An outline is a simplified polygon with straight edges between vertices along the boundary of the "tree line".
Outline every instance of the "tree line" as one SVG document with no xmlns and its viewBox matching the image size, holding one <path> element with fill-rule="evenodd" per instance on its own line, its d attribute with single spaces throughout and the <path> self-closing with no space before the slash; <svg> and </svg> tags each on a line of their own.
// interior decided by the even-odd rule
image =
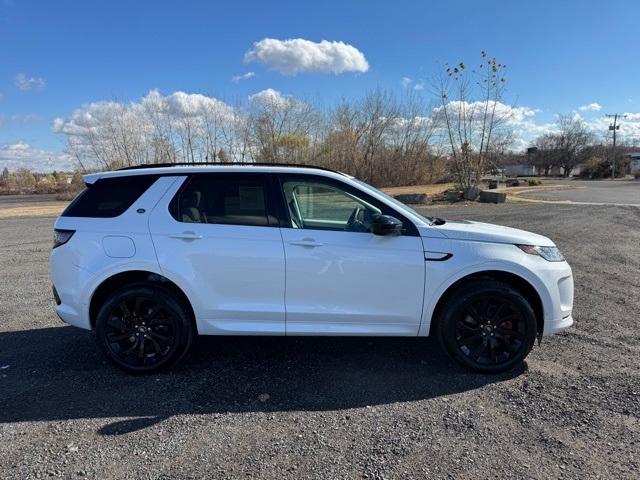
<svg viewBox="0 0 640 480">
<path fill-rule="evenodd" d="M 549 175 L 555 171 L 566 177 L 571 176 L 578 166 L 582 167 L 579 172 L 580 176 L 592 178 L 602 178 L 614 175 L 621 176 L 626 172 L 629 163 L 628 159 L 624 154 L 636 150 L 633 145 L 618 144 L 615 148 L 602 142 L 580 117 L 567 115 L 559 117 L 556 131 L 541 135 L 535 140 L 526 157 L 521 157 L 521 162 L 537 167 L 538 174 Z"/>
<path fill-rule="evenodd" d="M 212 97 L 178 92 L 166 97 L 153 90 L 138 103 L 99 102 L 79 111 L 71 119 L 56 121 L 53 129 L 68 136 L 67 152 L 73 155 L 83 170 L 108 169 L 151 163 L 202 162 L 249 162 L 313 164 L 345 172 L 378 186 L 406 185 L 444 181 L 454 178 L 464 187 L 477 183 L 490 161 L 510 144 L 508 109 L 502 103 L 505 66 L 482 52 L 480 64 L 470 69 L 462 63 L 445 67 L 433 85 L 434 96 L 430 102 L 410 89 L 400 96 L 381 90 L 370 91 L 358 99 L 346 99 L 326 108 L 320 103 L 290 97 L 268 89 L 232 106 Z"/>
<path fill-rule="evenodd" d="M 58 194 L 61 198 L 68 199 L 80 190 L 83 186 L 82 174 L 78 171 L 73 173 L 67 172 L 37 173 L 25 168 L 21 168 L 14 171 L 10 171 L 5 167 L 0 174 L 0 194 Z"/>
<path fill-rule="evenodd" d="M 327 107 L 320 103 L 296 98 L 268 89 L 232 105 L 206 95 L 178 92 L 164 96 L 154 89 L 137 103 L 97 102 L 79 109 L 68 120 L 56 119 L 53 129 L 67 137 L 66 151 L 75 158 L 81 172 L 86 172 L 154 163 L 245 162 L 310 164 L 345 172 L 380 187 L 455 181 L 464 189 L 480 183 L 483 176 L 508 162 L 534 164 L 542 175 L 560 171 L 569 177 L 578 164 L 590 163 L 593 174 L 606 176 L 612 157 L 610 151 L 599 142 L 583 120 L 575 116 L 561 116 L 551 130 L 533 141 L 530 155 L 513 155 L 515 125 L 514 114 L 518 109 L 502 103 L 506 84 L 506 66 L 482 51 L 478 64 L 471 67 L 462 62 L 444 66 L 433 80 L 430 100 L 409 89 L 399 96 L 383 90 L 373 90 L 356 99 L 345 99 Z M 26 172 L 21 172 L 19 184 L 33 184 Z M 622 158 L 617 150 L 613 158 Z"/>
</svg>

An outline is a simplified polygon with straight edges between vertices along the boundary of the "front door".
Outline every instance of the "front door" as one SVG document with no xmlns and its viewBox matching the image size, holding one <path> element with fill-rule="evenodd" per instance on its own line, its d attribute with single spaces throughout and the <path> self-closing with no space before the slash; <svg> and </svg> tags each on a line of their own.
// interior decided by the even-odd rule
<svg viewBox="0 0 640 480">
<path fill-rule="evenodd" d="M 281 184 L 288 220 L 287 225 L 281 229 L 286 257 L 286 334 L 333 335 L 417 335 L 421 317 L 424 289 L 425 265 L 422 241 L 413 228 L 407 228 L 405 234 L 398 236 L 380 236 L 369 233 L 372 216 L 380 213 L 398 215 L 385 205 L 350 185 L 320 176 L 298 175 L 281 175 Z"/>
</svg>

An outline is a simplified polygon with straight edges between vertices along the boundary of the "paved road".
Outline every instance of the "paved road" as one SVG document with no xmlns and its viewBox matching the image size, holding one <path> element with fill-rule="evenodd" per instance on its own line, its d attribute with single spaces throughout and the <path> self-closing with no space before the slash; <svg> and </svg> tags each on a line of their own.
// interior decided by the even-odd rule
<svg viewBox="0 0 640 480">
<path fill-rule="evenodd" d="M 450 218 L 468 218 L 532 230 L 553 237 L 572 265 L 576 281 L 575 326 L 564 335 L 544 339 L 520 370 L 495 376 L 466 373 L 441 354 L 435 342 L 409 338 L 202 338 L 187 359 L 169 373 L 143 377 L 126 375 L 107 364 L 97 350 L 92 333 L 63 325 L 53 313 L 48 267 L 53 217 L 19 217 L 0 219 L 0 479 L 63 478 L 135 478 L 155 480 L 210 478 L 330 479 L 347 478 L 564 478 L 637 478 L 640 467 L 640 256 L 640 209 L 633 207 L 528 204 L 478 205 L 427 208 L 424 213 Z"/>
<path fill-rule="evenodd" d="M 556 200 L 591 203 L 615 204 L 640 205 L 640 181 L 612 181 L 608 180 L 594 181 L 568 180 L 559 183 L 580 187 L 579 188 L 562 190 L 546 190 L 535 192 L 529 192 L 518 195 L 520 197 L 525 198 L 547 200 Z M 552 182 L 543 182 L 547 184 Z"/>
</svg>

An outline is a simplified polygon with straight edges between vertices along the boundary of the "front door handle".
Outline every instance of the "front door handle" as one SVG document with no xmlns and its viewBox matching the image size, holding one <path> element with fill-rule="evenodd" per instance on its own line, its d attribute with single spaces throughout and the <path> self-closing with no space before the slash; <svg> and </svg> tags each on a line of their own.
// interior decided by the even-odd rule
<svg viewBox="0 0 640 480">
<path fill-rule="evenodd" d="M 301 239 L 303 240 L 289 242 L 290 245 L 297 246 L 312 248 L 320 247 L 324 245 L 323 243 L 317 242 L 315 240 L 311 239 Z"/>
<path fill-rule="evenodd" d="M 193 232 L 181 232 L 183 233 L 170 234 L 169 237 L 172 238 L 178 239 L 189 240 L 201 239 L 204 237 L 201 235 L 197 234 Z"/>
</svg>

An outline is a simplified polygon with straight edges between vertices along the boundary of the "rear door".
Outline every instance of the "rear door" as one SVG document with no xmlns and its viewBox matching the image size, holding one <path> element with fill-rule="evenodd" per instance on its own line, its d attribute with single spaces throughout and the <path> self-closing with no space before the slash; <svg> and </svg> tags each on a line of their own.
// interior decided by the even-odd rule
<svg viewBox="0 0 640 480">
<path fill-rule="evenodd" d="M 284 205 L 288 219 L 281 231 L 286 255 L 286 288 L 287 334 L 332 335 L 417 335 L 421 317 L 424 289 L 425 266 L 422 242 L 414 225 L 392 209 L 352 186 L 336 180 L 314 175 L 284 175 L 280 177 Z M 372 216 L 380 213 L 393 215 L 403 222 L 405 229 L 401 236 L 382 236 L 371 234 L 370 227 Z"/>
<path fill-rule="evenodd" d="M 196 298 L 199 333 L 207 334 L 264 334 L 283 335 L 285 331 L 285 308 L 284 304 L 285 266 L 283 247 L 277 220 L 273 214 L 271 176 L 259 173 L 200 173 L 187 178 L 170 201 L 156 207 L 150 218 L 150 227 L 160 266 L 169 278 L 180 278 Z"/>
</svg>

